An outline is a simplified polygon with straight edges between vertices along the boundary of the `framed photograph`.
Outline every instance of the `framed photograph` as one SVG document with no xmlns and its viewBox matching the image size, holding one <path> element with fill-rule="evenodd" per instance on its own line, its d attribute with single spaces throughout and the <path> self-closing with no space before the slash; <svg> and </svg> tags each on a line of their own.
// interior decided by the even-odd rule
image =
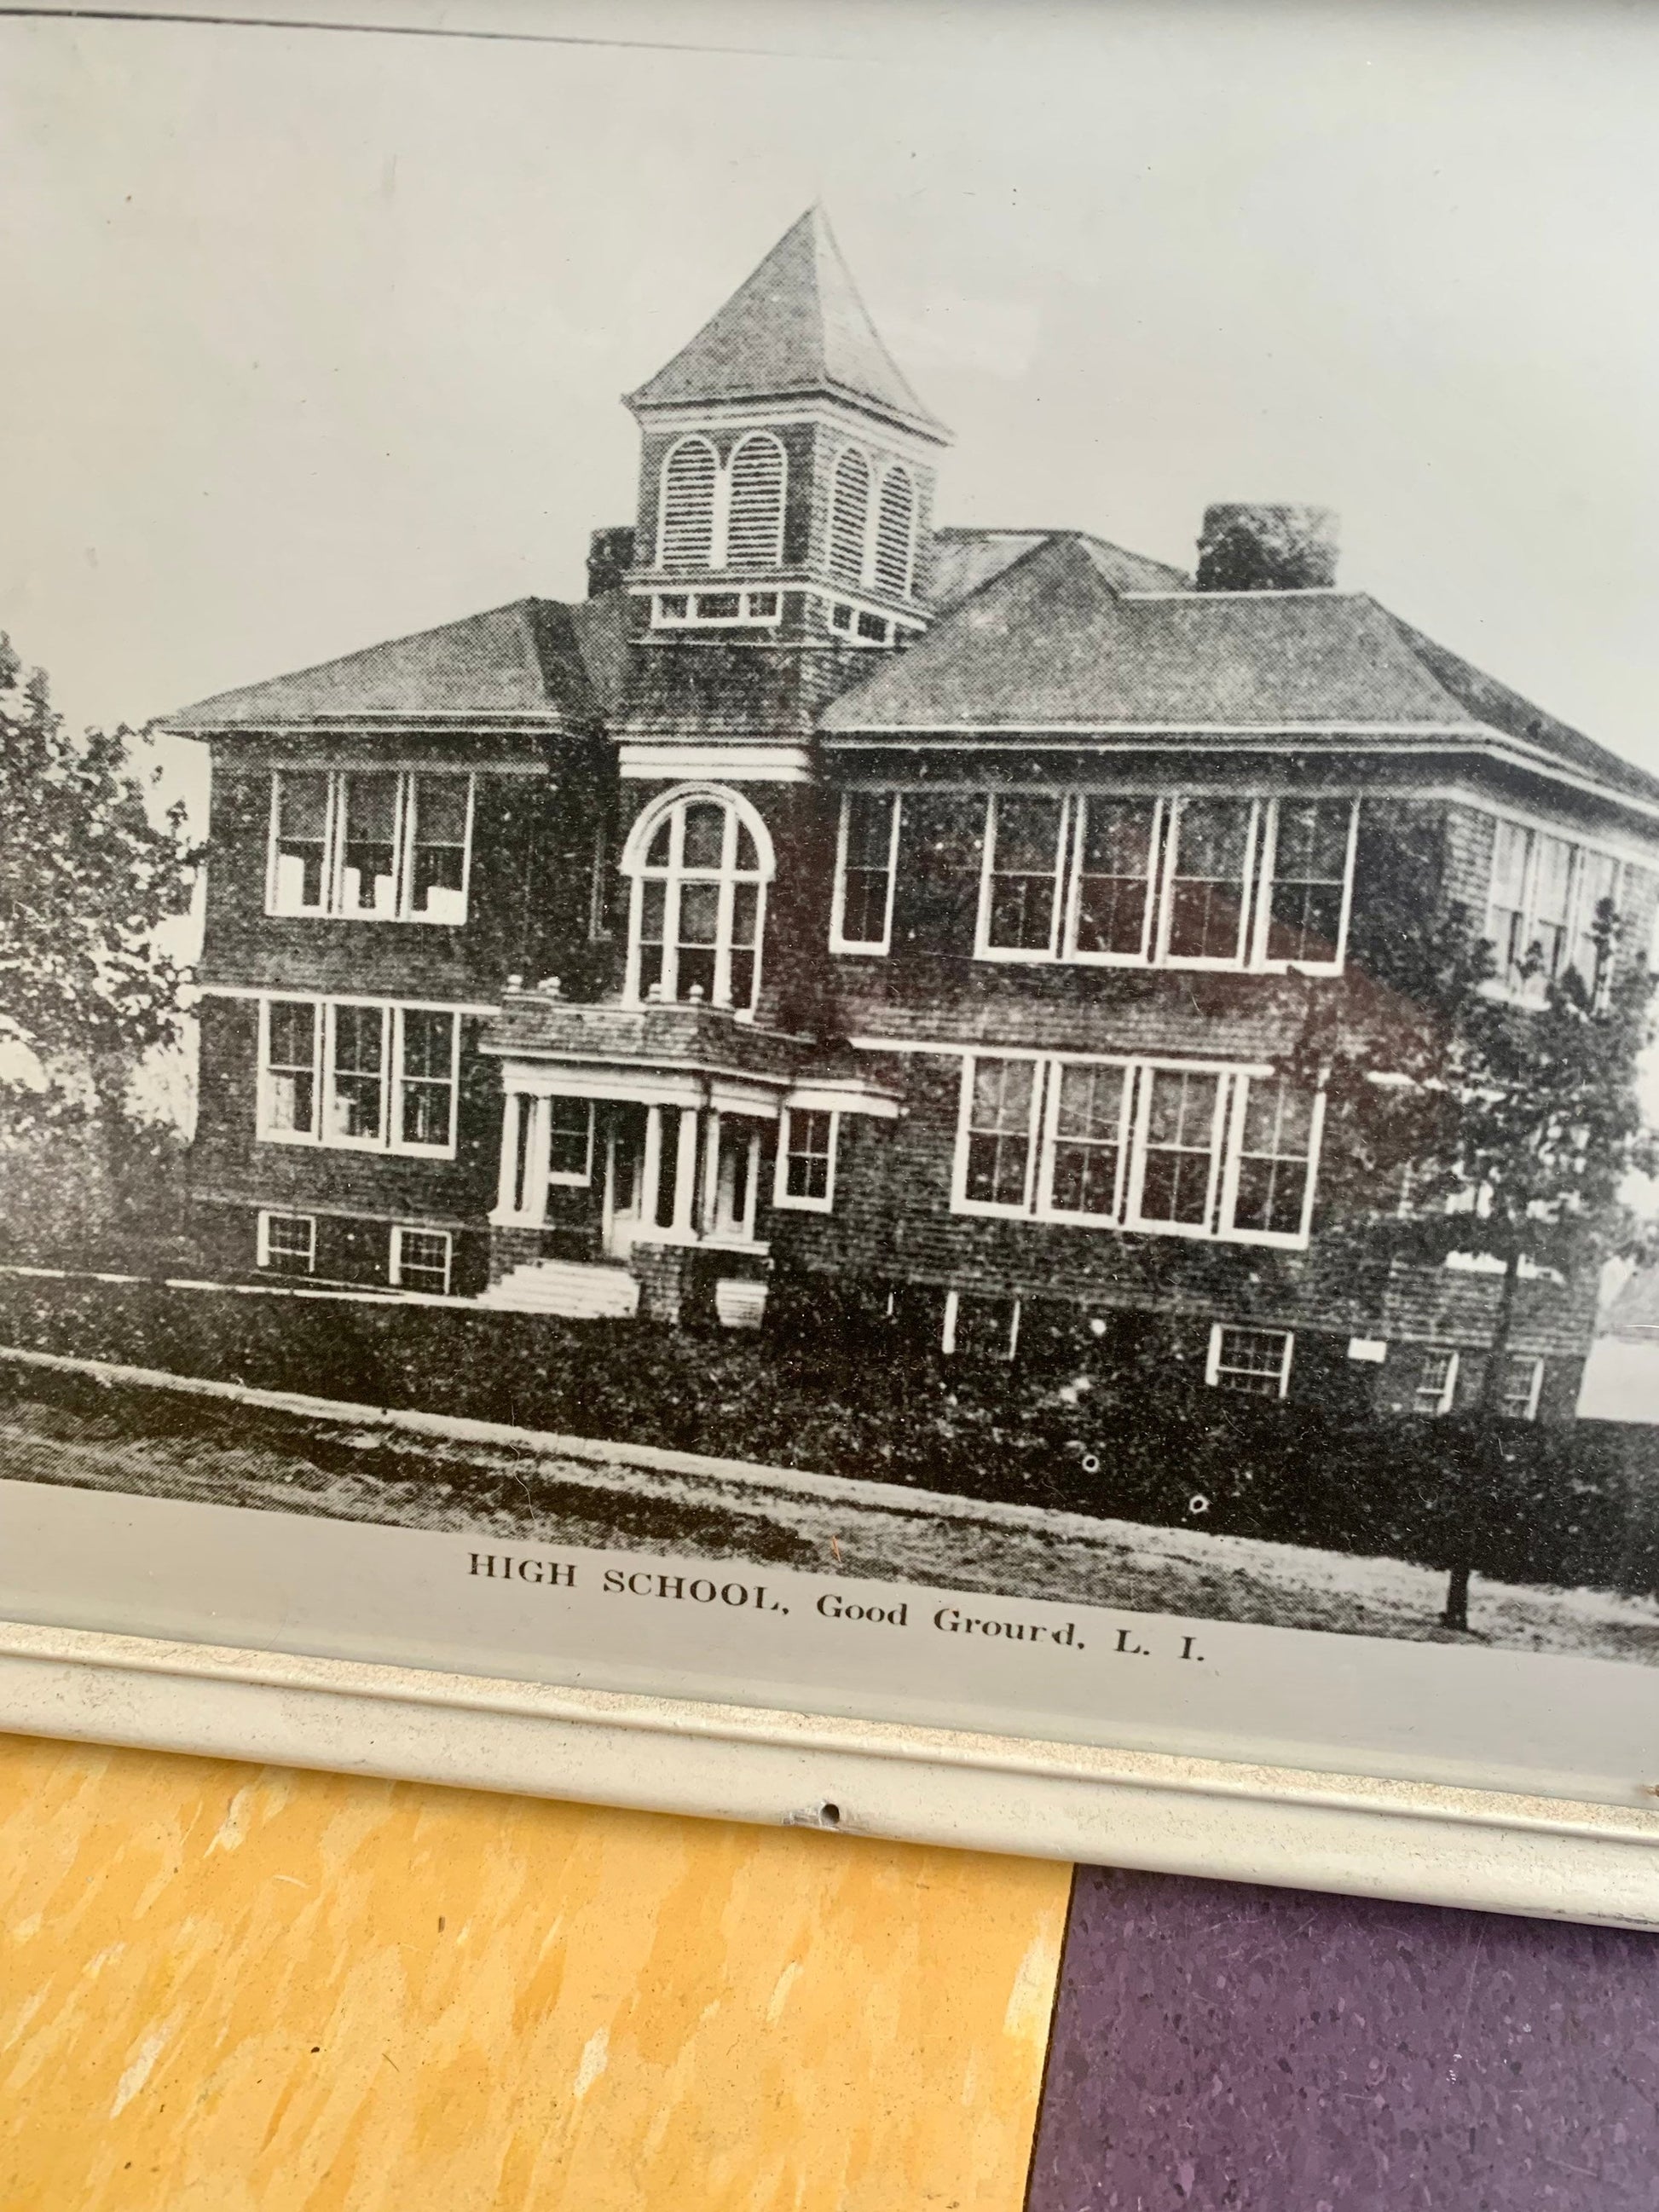
<svg viewBox="0 0 1659 2212">
<path fill-rule="evenodd" d="M 411 5 L 297 22 L 1 15 L 12 393 L 0 436 L 0 1727 L 1659 1928 L 1659 1294 L 1652 954 L 1659 890 L 1650 275 L 1659 24 L 1626 10 L 1152 9 Z"/>
</svg>

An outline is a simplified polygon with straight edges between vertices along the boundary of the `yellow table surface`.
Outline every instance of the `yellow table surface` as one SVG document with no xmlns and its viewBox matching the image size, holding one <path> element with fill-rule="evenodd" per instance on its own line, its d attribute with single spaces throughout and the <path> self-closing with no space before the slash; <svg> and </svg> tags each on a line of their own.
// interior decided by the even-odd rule
<svg viewBox="0 0 1659 2212">
<path fill-rule="evenodd" d="M 1018 2212 L 1036 2108 L 1071 1871 L 1055 1864 L 0 1736 L 0 2212 Z"/>
</svg>

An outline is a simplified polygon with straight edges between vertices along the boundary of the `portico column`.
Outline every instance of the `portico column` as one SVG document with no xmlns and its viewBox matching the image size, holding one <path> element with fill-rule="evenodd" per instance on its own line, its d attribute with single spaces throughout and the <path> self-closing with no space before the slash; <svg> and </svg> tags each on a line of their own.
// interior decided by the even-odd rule
<svg viewBox="0 0 1659 2212">
<path fill-rule="evenodd" d="M 647 1231 L 656 1227 L 660 1176 L 663 1109 L 653 1103 L 647 1108 L 644 1144 L 641 1170 L 640 1204 L 641 1222 Z"/>
<path fill-rule="evenodd" d="M 689 1237 L 694 1233 L 698 1160 L 699 1114 L 696 1107 L 684 1107 L 679 1109 L 673 1231 Z"/>
<path fill-rule="evenodd" d="M 510 1089 L 504 1095 L 496 1214 L 501 1220 L 516 1217 L 517 1169 L 523 1094 Z"/>
<path fill-rule="evenodd" d="M 721 1116 L 717 1109 L 710 1109 L 708 1114 L 703 1152 L 703 1176 L 700 1218 L 702 1233 L 707 1236 L 714 1232 L 717 1224 L 720 1194 Z"/>
</svg>

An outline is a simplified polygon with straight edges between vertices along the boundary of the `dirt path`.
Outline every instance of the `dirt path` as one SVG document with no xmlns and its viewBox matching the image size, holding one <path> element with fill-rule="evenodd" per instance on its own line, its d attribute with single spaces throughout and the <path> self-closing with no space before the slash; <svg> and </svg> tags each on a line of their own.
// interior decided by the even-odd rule
<svg viewBox="0 0 1659 2212">
<path fill-rule="evenodd" d="M 1454 1640 L 1659 1663 L 1659 1603 L 1597 1592 L 1529 1589 L 1475 1580 L 1468 1639 L 1449 1638 L 1438 1624 L 1443 1577 L 1413 1565 L 1238 1538 L 953 1502 L 840 1499 L 732 1475 L 612 1467 L 509 1447 L 441 1443 L 353 1424 L 267 1423 L 244 1412 L 184 1422 L 160 1393 L 153 1408 L 126 1395 L 107 1411 L 64 1406 L 48 1392 L 9 1396 L 0 1410 L 0 1477 L 492 1536 L 714 1559 L 742 1558 L 861 1578 L 1020 1595 L 1124 1609 L 1419 1640 Z"/>
</svg>

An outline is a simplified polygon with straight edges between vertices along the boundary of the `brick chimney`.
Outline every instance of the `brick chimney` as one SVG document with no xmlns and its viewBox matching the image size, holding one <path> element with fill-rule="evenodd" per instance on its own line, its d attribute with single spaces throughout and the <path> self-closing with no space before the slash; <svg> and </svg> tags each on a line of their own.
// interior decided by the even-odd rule
<svg viewBox="0 0 1659 2212">
<path fill-rule="evenodd" d="M 587 565 L 587 596 L 591 599 L 619 587 L 634 563 L 635 533 L 633 525 L 596 529 L 591 534 Z"/>
<path fill-rule="evenodd" d="M 1283 591 L 1335 586 L 1340 523 L 1334 511 L 1320 506 L 1280 503 L 1231 502 L 1209 505 L 1205 511 L 1195 581 L 1200 591 Z"/>
</svg>

